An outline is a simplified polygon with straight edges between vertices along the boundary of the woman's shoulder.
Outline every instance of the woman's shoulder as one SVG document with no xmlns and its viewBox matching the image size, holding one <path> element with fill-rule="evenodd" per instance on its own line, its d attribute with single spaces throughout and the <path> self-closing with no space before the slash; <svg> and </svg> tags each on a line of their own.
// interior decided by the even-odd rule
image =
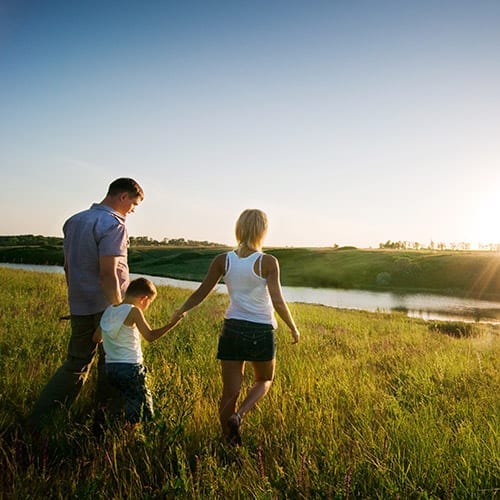
<svg viewBox="0 0 500 500">
<path fill-rule="evenodd" d="M 262 256 L 263 262 L 278 262 L 278 259 L 274 256 L 270 254 L 262 252 Z"/>
<path fill-rule="evenodd" d="M 269 254 L 263 253 L 262 254 L 262 267 L 263 275 L 266 276 L 268 275 L 270 271 L 274 271 L 278 268 L 279 264 L 278 263 L 278 259 L 274 256 Z"/>
<path fill-rule="evenodd" d="M 224 252 L 219 254 L 214 257 L 211 264 L 212 268 L 222 269 L 223 270 L 226 266 L 226 262 L 230 253 L 231 252 Z"/>
</svg>

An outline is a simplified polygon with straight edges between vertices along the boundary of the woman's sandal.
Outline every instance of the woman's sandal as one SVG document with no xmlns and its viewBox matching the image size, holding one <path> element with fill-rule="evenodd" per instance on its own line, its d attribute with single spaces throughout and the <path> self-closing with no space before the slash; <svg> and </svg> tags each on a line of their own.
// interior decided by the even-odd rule
<svg viewBox="0 0 500 500">
<path fill-rule="evenodd" d="M 241 427 L 242 418 L 238 412 L 236 412 L 227 420 L 227 425 L 229 429 L 228 442 L 231 445 L 241 445 L 242 441 L 241 438 L 240 425 Z"/>
</svg>

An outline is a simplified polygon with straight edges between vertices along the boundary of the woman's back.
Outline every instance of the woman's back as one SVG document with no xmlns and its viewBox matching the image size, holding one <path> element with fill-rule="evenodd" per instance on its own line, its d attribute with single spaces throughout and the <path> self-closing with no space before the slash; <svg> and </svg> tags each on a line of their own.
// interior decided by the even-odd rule
<svg viewBox="0 0 500 500">
<path fill-rule="evenodd" d="M 253 252 L 246 256 L 240 257 L 237 252 L 231 251 L 226 254 L 226 264 L 224 278 L 228 291 L 230 299 L 230 304 L 225 316 L 226 319 L 238 319 L 277 326 L 272 303 L 267 286 L 267 280 L 261 276 L 262 272 L 262 262 L 263 254 L 260 252 Z"/>
</svg>

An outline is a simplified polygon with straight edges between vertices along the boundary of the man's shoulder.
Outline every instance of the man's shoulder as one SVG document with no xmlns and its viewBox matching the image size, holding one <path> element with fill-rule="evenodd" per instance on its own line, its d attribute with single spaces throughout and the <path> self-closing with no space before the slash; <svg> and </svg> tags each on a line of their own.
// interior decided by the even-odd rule
<svg viewBox="0 0 500 500">
<path fill-rule="evenodd" d="M 66 220 L 62 228 L 64 228 L 74 224 L 91 224 L 101 226 L 102 228 L 106 228 L 124 226 L 124 220 L 117 216 L 114 212 L 103 205 L 94 204 L 89 208 L 73 215 Z"/>
</svg>

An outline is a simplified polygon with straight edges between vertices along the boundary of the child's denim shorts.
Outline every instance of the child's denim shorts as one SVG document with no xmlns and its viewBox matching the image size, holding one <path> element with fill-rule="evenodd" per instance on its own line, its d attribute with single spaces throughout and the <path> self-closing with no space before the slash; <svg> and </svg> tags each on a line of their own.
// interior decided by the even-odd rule
<svg viewBox="0 0 500 500">
<path fill-rule="evenodd" d="M 153 406 L 152 395 L 146 384 L 146 376 L 147 370 L 145 366 L 141 364 L 123 363 L 106 363 L 106 375 L 109 383 L 113 386 L 118 389 L 124 401 L 125 407 L 125 417 L 128 422 L 135 423 L 152 419 L 154 413 Z"/>
<path fill-rule="evenodd" d="M 242 320 L 232 319 L 225 319 L 222 331 L 219 337 L 217 359 L 224 360 L 253 361 L 269 361 L 275 358 L 276 351 L 275 331 L 272 325 L 251 322 Z"/>
</svg>

